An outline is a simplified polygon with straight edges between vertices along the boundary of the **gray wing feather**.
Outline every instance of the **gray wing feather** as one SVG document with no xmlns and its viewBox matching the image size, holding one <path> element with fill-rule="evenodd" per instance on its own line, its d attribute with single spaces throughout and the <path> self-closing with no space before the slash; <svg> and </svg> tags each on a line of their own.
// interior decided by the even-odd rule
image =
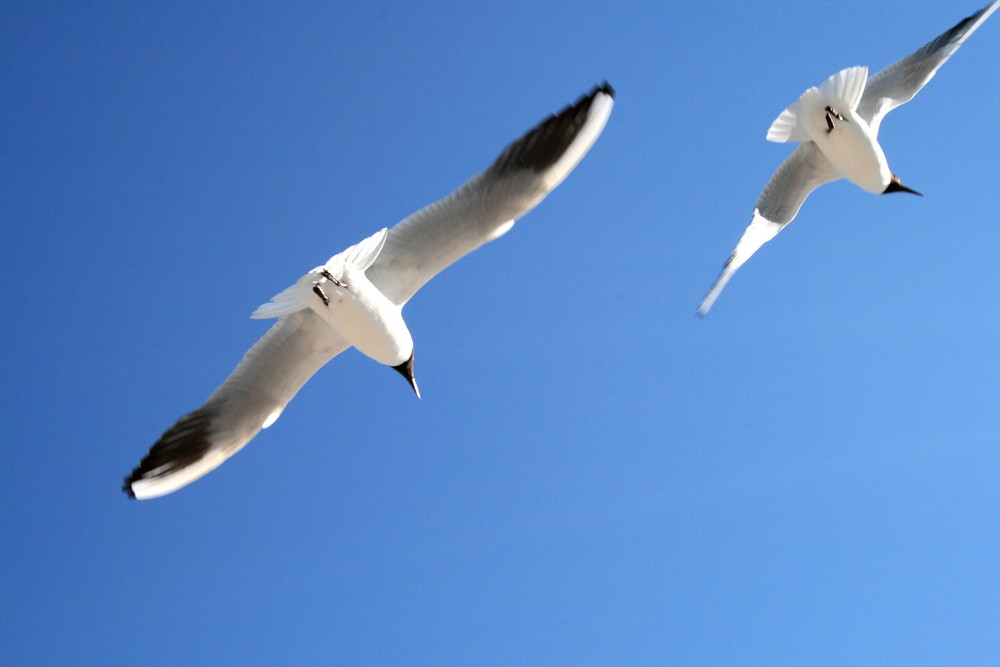
<svg viewBox="0 0 1000 667">
<path fill-rule="evenodd" d="M 310 308 L 279 319 L 247 353 L 227 380 L 196 410 L 182 417 L 164 433 L 125 481 L 123 488 L 128 495 L 142 499 L 169 493 L 205 475 L 242 448 L 259 432 L 265 423 L 273 422 L 277 415 L 312 375 L 332 358 L 347 348 L 347 343 Z"/>
<path fill-rule="evenodd" d="M 571 172 L 596 140 L 607 120 L 613 103 L 613 88 L 605 83 L 558 113 L 551 116 L 506 148 L 488 169 L 472 178 L 450 195 L 414 213 L 390 229 L 382 252 L 366 273 L 372 283 L 397 304 L 403 304 L 423 285 L 440 271 L 458 259 L 506 232 L 514 222 L 532 209 Z"/>
<path fill-rule="evenodd" d="M 814 142 L 809 141 L 801 144 L 788 156 L 774 173 L 763 190 L 756 203 L 756 209 L 765 218 L 774 224 L 786 225 L 794 219 L 807 196 L 818 187 L 841 177 Z"/>
<path fill-rule="evenodd" d="M 812 191 L 824 184 L 840 178 L 838 173 L 813 141 L 808 141 L 800 144 L 783 162 L 769 180 L 757 201 L 753 216 L 738 244 L 725 263 L 717 279 L 703 299 L 697 311 L 699 315 L 705 316 L 737 270 L 767 242 L 774 238 L 786 225 L 794 219 L 803 202 Z"/>
<path fill-rule="evenodd" d="M 978 12 L 968 17 L 912 54 L 890 65 L 869 77 L 862 99 L 857 110 L 859 115 L 867 121 L 876 136 L 883 117 L 891 110 L 909 101 L 933 77 L 936 72 L 964 42 L 1000 5 L 1000 0 L 996 0 Z"/>
</svg>

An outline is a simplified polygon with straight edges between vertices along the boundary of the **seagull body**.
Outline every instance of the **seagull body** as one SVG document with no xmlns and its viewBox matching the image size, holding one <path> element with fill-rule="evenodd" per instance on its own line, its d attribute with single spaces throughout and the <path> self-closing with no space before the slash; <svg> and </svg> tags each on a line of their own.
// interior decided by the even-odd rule
<svg viewBox="0 0 1000 667">
<path fill-rule="evenodd" d="M 412 373 L 413 340 L 402 316 L 402 304 L 395 303 L 384 295 L 367 277 L 365 272 L 379 256 L 384 245 L 388 230 L 384 228 L 376 234 L 332 257 L 323 265 L 316 267 L 270 301 L 257 308 L 250 317 L 257 319 L 279 318 L 309 308 L 322 318 L 343 340 L 377 362 L 393 367 L 406 377 L 419 398 L 419 391 Z"/>
<path fill-rule="evenodd" d="M 697 314 L 705 316 L 731 277 L 762 245 L 775 237 L 795 216 L 808 195 L 821 185 L 844 178 L 873 194 L 900 192 L 919 193 L 903 185 L 891 171 L 877 137 L 882 119 L 888 112 L 910 100 L 934 75 L 938 69 L 997 8 L 1000 0 L 994 1 L 913 53 L 869 77 L 867 67 L 851 67 L 834 74 L 819 86 L 809 89 L 792 105 L 782 112 L 769 128 L 767 140 L 801 143 L 774 173 L 758 199 L 751 221 L 716 281 L 700 305 Z"/>
<path fill-rule="evenodd" d="M 776 142 L 799 141 L 813 141 L 840 175 L 867 191 L 878 194 L 882 193 L 892 178 L 884 153 L 866 122 L 856 111 L 867 80 L 867 67 L 851 67 L 831 76 L 821 86 L 810 88 L 775 120 L 768 132 L 767 139 Z"/>
<path fill-rule="evenodd" d="M 402 308 L 417 290 L 441 270 L 478 247 L 505 234 L 571 172 L 598 138 L 612 112 L 614 91 L 606 82 L 510 144 L 485 171 L 475 176 L 449 196 L 418 211 L 391 228 L 382 230 L 331 258 L 253 312 L 255 318 L 279 318 L 269 331 L 250 349 L 233 372 L 200 408 L 180 418 L 153 446 L 122 486 L 128 496 L 143 499 L 166 495 L 202 477 L 238 451 L 262 429 L 272 425 L 305 382 L 333 357 L 353 346 L 376 361 L 400 371 L 420 397 L 413 375 L 413 340 L 402 316 Z"/>
</svg>

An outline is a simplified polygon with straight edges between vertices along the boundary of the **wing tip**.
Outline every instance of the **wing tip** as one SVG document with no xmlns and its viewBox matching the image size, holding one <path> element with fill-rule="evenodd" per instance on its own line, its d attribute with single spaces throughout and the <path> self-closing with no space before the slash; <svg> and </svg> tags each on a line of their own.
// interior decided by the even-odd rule
<svg viewBox="0 0 1000 667">
<path fill-rule="evenodd" d="M 571 150 L 573 145 L 584 135 L 587 145 L 584 154 L 603 128 L 614 100 L 615 88 L 606 80 L 559 111 L 550 115 L 525 134 L 508 146 L 494 162 L 493 169 L 500 173 L 519 171 L 543 172 L 558 164 Z M 607 98 L 604 104 L 595 104 L 601 96 Z M 589 133 L 588 128 L 595 128 Z"/>
<path fill-rule="evenodd" d="M 731 267 L 731 263 L 727 262 L 717 279 L 703 299 L 696 312 L 699 317 L 704 319 L 712 308 L 724 288 L 732 276 L 736 272 Z"/>
<path fill-rule="evenodd" d="M 164 482 L 173 477 L 183 477 L 182 473 L 204 459 L 212 447 L 210 423 L 214 413 L 204 406 L 178 419 L 152 446 L 146 455 L 123 482 L 122 490 L 129 498 L 142 499 L 168 493 L 194 480 L 196 477 L 175 486 Z M 137 486 L 148 487 L 149 494 L 137 489 Z"/>
</svg>

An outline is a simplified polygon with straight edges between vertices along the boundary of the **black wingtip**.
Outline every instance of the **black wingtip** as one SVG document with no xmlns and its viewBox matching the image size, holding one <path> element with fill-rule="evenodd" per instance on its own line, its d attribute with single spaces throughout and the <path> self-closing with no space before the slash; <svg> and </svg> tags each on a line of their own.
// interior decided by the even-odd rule
<svg viewBox="0 0 1000 667">
<path fill-rule="evenodd" d="M 492 169 L 501 174 L 517 171 L 528 171 L 543 172 L 557 162 L 565 153 L 588 121 L 595 98 L 600 94 L 605 94 L 613 99 L 615 92 L 609 82 L 605 81 L 574 102 L 541 122 L 533 129 L 508 146 L 494 162 Z"/>
<path fill-rule="evenodd" d="M 204 406 L 182 417 L 163 434 L 129 476 L 124 479 L 122 489 L 129 498 L 136 498 L 131 484 L 144 479 L 165 475 L 187 466 L 201 459 L 211 447 L 210 426 L 214 411 Z"/>
<path fill-rule="evenodd" d="M 986 6 L 986 7 L 962 20 L 949 30 L 934 39 L 919 50 L 918 52 L 931 53 L 943 49 L 950 49 L 952 53 L 961 44 L 953 45 L 953 43 L 962 39 L 970 30 L 974 30 L 987 13 L 992 13 L 993 2 Z"/>
</svg>

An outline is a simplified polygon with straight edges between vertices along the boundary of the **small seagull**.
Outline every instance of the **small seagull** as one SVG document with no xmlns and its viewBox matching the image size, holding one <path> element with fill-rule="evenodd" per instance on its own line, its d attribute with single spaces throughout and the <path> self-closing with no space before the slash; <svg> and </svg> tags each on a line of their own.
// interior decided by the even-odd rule
<svg viewBox="0 0 1000 667">
<path fill-rule="evenodd" d="M 796 215 L 806 197 L 818 187 L 843 177 L 869 192 L 879 194 L 898 192 L 919 193 L 903 185 L 891 171 L 877 137 L 881 121 L 888 112 L 910 100 L 934 75 L 938 69 L 997 8 L 1000 0 L 996 0 L 983 9 L 967 18 L 914 53 L 868 77 L 866 67 L 852 67 L 836 73 L 820 85 L 809 89 L 798 100 L 779 115 L 768 131 L 767 139 L 776 142 L 801 142 L 771 177 L 757 201 L 751 222 L 697 311 L 700 316 L 706 315 L 731 277 L 762 245 L 775 237 Z"/>
<path fill-rule="evenodd" d="M 420 399 L 413 371 L 413 341 L 400 311 L 420 287 L 443 269 L 485 243 L 498 239 L 567 177 L 598 139 L 612 111 L 614 91 L 607 81 L 507 146 L 491 165 L 447 197 L 416 212 L 390 229 L 383 229 L 318 266 L 253 313 L 252 317 L 279 319 L 249 351 L 226 381 L 196 410 L 182 417 L 159 438 L 122 486 L 128 496 L 143 500 L 168 494 L 204 476 L 246 445 L 260 430 L 273 424 L 304 383 L 328 361 L 351 346 L 377 361 L 400 372 Z"/>
</svg>

